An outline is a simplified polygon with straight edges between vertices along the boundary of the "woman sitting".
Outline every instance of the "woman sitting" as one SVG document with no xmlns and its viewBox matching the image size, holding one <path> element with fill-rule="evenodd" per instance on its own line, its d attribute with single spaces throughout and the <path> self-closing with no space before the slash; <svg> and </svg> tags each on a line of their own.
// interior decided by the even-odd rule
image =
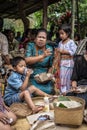
<svg viewBox="0 0 87 130">
<path fill-rule="evenodd" d="M 17 118 L 10 110 L 9 107 L 6 106 L 1 95 L 1 92 L 0 94 L 0 130 L 12 130 L 10 125 L 14 124 L 16 122 Z M 0 82 L 0 86 L 1 88 L 1 84 Z"/>
<path fill-rule="evenodd" d="M 73 92 L 72 93 L 68 93 L 67 95 L 80 97 L 84 99 L 85 99 L 86 103 L 86 107 L 87 105 L 87 91 L 85 92 L 80 93 L 78 87 L 79 89 L 79 86 L 83 88 L 83 87 L 86 88 L 87 86 L 87 42 L 86 45 L 86 53 L 83 55 L 79 55 L 76 57 L 74 66 L 72 76 L 71 78 L 72 82 L 72 90 Z"/>
<path fill-rule="evenodd" d="M 51 65 L 52 67 L 53 55 L 53 49 L 50 45 L 46 44 L 47 40 L 47 31 L 44 29 L 39 29 L 37 32 L 35 39 L 35 42 L 30 43 L 29 42 L 27 46 L 25 55 L 26 57 L 25 59 L 28 66 L 34 70 L 34 73 L 31 75 L 30 80 L 31 84 L 35 86 L 45 92 L 49 94 L 52 94 L 53 92 L 53 85 L 52 81 L 48 81 L 47 83 L 41 84 L 43 83 L 39 83 L 35 80 L 34 76 L 37 74 L 39 74 L 45 72 L 49 72 Z"/>
</svg>

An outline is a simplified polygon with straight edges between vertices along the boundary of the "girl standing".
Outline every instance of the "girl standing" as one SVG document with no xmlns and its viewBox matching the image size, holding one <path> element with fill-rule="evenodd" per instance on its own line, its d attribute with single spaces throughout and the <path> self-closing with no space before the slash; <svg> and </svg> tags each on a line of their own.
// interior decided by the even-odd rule
<svg viewBox="0 0 87 130">
<path fill-rule="evenodd" d="M 60 83 L 61 83 L 60 87 L 60 91 L 63 95 L 64 94 L 68 91 L 69 91 L 71 87 L 71 83 L 70 79 L 71 77 L 74 64 L 73 60 L 73 56 L 75 53 L 77 47 L 73 40 L 70 39 L 71 31 L 70 27 L 66 25 L 62 25 L 59 29 L 59 33 L 61 40 L 59 43 L 58 47 L 58 51 L 60 54 L 61 61 L 60 62 Z"/>
</svg>

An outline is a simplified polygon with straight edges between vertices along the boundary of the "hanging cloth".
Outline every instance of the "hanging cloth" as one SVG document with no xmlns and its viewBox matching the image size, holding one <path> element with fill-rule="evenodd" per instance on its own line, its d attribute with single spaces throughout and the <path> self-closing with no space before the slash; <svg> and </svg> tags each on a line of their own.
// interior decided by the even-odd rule
<svg viewBox="0 0 87 130">
<path fill-rule="evenodd" d="M 58 89 L 60 89 L 60 84 L 61 86 L 60 79 L 60 53 L 59 53 L 57 48 L 55 48 L 54 54 L 54 58 L 52 68 L 52 74 L 54 74 L 55 80 L 55 87 Z"/>
</svg>

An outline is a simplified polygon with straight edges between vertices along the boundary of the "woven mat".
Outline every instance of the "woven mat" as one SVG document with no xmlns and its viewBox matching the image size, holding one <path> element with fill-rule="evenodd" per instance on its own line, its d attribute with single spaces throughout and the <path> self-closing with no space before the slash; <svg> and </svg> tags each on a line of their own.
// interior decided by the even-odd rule
<svg viewBox="0 0 87 130">
<path fill-rule="evenodd" d="M 33 130 L 87 130 L 87 125 L 83 123 L 81 126 L 75 126 L 61 125 L 56 125 L 54 124 L 48 127 L 49 128 L 43 128 L 45 129 L 41 128 L 46 126 L 44 125 L 48 125 L 49 122 L 45 123 L 47 122 L 45 120 L 43 123 L 38 125 L 38 127 Z"/>
<path fill-rule="evenodd" d="M 30 109 L 29 108 L 27 104 L 25 103 L 13 103 L 10 107 L 11 111 L 15 113 L 18 118 L 22 118 L 27 116 L 31 114 L 32 114 L 32 110 Z"/>
<path fill-rule="evenodd" d="M 30 130 L 30 126 L 29 122 L 25 119 L 27 118 L 21 118 L 23 119 L 18 119 L 15 125 L 11 126 L 13 129 L 14 130 Z M 59 126 L 59 125 L 55 127 L 44 129 L 45 130 L 87 130 L 87 125 L 85 124 L 81 124 L 83 125 L 77 128 L 74 127 L 70 128 L 72 127 L 62 126 L 64 125 Z"/>
<path fill-rule="evenodd" d="M 16 125 L 15 123 L 12 127 L 11 125 L 12 130 L 30 130 L 30 126 L 27 120 L 25 119 L 27 118 L 21 118 L 23 119 L 18 119 L 16 123 Z"/>
<path fill-rule="evenodd" d="M 87 107 L 84 111 L 84 121 L 87 125 Z"/>
<path fill-rule="evenodd" d="M 13 130 L 30 130 L 30 125 L 27 119 L 25 118 L 22 118 L 23 117 L 25 117 L 23 115 L 19 117 L 21 117 L 22 119 L 18 119 L 15 125 L 12 126 Z M 68 126 L 58 125 L 54 128 L 52 128 L 54 127 L 50 128 L 44 130 L 87 130 L 87 124 L 85 124 L 83 123 L 80 127 L 76 128 L 72 127 L 74 128 L 66 127 Z M 27 110 L 25 109 L 26 105 L 26 104 L 23 103 L 22 106 L 19 102 L 16 106 L 15 104 L 15 107 L 18 107 L 18 112 L 17 110 L 19 116 L 21 114 L 21 109 L 24 110 L 22 109 Z M 42 102 L 43 102 L 43 98 L 41 97 L 37 97 L 33 98 L 34 103 L 36 104 Z M 12 107 L 13 106 L 13 111 L 14 109 L 14 105 L 11 106 Z M 25 111 L 24 115 L 26 115 L 25 113 L 27 112 Z M 30 111 L 28 114 L 30 114 L 31 110 Z"/>
<path fill-rule="evenodd" d="M 15 113 L 18 118 L 23 118 L 32 114 L 32 110 L 30 109 L 29 108 L 27 104 L 25 103 L 13 103 L 10 107 L 11 111 Z M 36 97 L 31 99 L 33 100 L 33 101 L 35 105 L 43 105 L 44 102 L 43 97 Z"/>
</svg>

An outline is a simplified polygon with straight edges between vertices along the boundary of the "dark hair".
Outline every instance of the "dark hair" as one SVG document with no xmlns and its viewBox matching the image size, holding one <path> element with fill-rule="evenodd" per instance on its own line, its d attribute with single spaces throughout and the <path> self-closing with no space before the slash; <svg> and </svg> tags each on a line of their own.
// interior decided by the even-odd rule
<svg viewBox="0 0 87 130">
<path fill-rule="evenodd" d="M 79 42 L 80 39 L 80 34 L 79 33 L 75 33 L 74 38 L 77 37 Z"/>
<path fill-rule="evenodd" d="M 15 32 L 11 30 L 8 31 L 8 37 L 12 32 L 13 36 L 15 36 Z"/>
<path fill-rule="evenodd" d="M 11 60 L 11 62 L 12 66 L 15 67 L 19 64 L 20 61 L 24 60 L 25 62 L 25 59 L 23 57 L 19 56 L 15 57 Z"/>
<path fill-rule="evenodd" d="M 37 29 L 33 28 L 31 31 L 32 36 L 33 35 L 36 35 L 37 31 Z"/>
<path fill-rule="evenodd" d="M 41 32 L 45 32 L 47 36 L 47 30 L 45 28 L 41 28 L 37 30 L 36 35 L 36 36 Z"/>
<path fill-rule="evenodd" d="M 69 35 L 67 36 L 70 37 L 71 33 L 71 27 L 68 25 L 66 24 L 64 24 L 59 27 L 59 31 L 62 30 Z"/>
<path fill-rule="evenodd" d="M 31 33 L 31 29 L 29 27 L 25 32 L 25 37 L 27 37 L 28 33 Z"/>
<path fill-rule="evenodd" d="M 3 24 L 3 18 L 0 17 L 0 32 L 2 30 Z"/>
</svg>

